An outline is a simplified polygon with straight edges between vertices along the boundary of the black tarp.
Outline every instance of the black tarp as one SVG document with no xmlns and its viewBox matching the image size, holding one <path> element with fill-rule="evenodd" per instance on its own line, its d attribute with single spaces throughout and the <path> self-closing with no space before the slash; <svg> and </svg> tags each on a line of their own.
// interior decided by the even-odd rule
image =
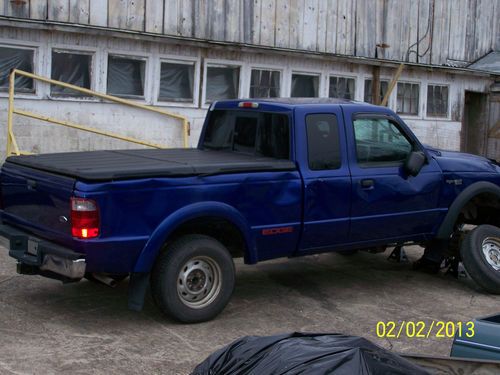
<svg viewBox="0 0 500 375">
<path fill-rule="evenodd" d="M 194 69 L 194 64 L 180 64 L 163 62 L 161 65 L 159 101 L 182 101 L 186 102 L 193 101 L 193 91 Z"/>
<path fill-rule="evenodd" d="M 265 337 L 249 336 L 237 340 L 214 353 L 194 369 L 191 375 L 232 375 L 255 374 L 261 375 L 296 374 L 332 374 L 336 375 L 379 374 L 395 375 L 402 374 L 429 375 L 427 371 L 415 365 L 403 358 L 380 347 L 361 337 L 336 334 L 292 333 Z"/>
<path fill-rule="evenodd" d="M 30 49 L 21 49 L 4 47 L 0 47 L 0 91 L 7 91 L 9 84 L 9 75 L 13 69 L 20 69 L 32 73 L 33 71 L 33 60 L 34 52 Z M 33 79 L 22 76 L 16 76 L 15 81 L 15 87 L 18 92 L 33 92 Z"/>
</svg>

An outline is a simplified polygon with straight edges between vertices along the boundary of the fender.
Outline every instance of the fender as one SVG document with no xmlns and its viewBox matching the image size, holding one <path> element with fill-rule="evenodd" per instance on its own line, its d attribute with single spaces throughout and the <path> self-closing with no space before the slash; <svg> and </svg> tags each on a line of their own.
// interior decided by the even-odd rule
<svg viewBox="0 0 500 375">
<path fill-rule="evenodd" d="M 462 191 L 456 198 L 451 205 L 445 218 L 438 231 L 436 238 L 444 240 L 449 239 L 449 238 L 453 232 L 453 227 L 463 207 L 475 196 L 482 193 L 491 193 L 496 195 L 500 200 L 500 187 L 490 182 L 485 181 L 481 181 L 472 184 Z"/>
<path fill-rule="evenodd" d="M 133 272 L 138 273 L 150 272 L 153 266 L 155 260 L 160 251 L 162 246 L 172 232 L 182 224 L 189 220 L 209 216 L 214 216 L 226 219 L 236 226 L 242 234 L 245 242 L 245 261 L 248 263 L 257 263 L 257 257 L 253 239 L 250 234 L 249 226 L 242 214 L 233 207 L 224 203 L 212 201 L 193 203 L 174 212 L 164 219 L 154 231 L 143 249 L 136 262 Z"/>
</svg>

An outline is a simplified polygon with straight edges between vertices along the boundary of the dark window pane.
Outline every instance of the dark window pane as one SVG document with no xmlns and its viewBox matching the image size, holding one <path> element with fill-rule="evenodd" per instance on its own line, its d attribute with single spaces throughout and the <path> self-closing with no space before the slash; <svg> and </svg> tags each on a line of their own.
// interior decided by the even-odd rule
<svg viewBox="0 0 500 375">
<path fill-rule="evenodd" d="M 159 100 L 168 101 L 176 101 L 193 102 L 193 89 L 194 69 L 194 65 L 170 63 L 163 62 L 161 64 Z"/>
<path fill-rule="evenodd" d="M 259 98 L 278 97 L 280 92 L 280 72 L 278 71 L 260 70 L 254 69 L 251 74 L 250 97 L 253 98 Z"/>
<path fill-rule="evenodd" d="M 259 155 L 281 159 L 289 159 L 289 134 L 288 117 L 284 115 L 273 114 L 269 113 L 263 113 L 261 116 L 261 125 L 259 129 L 259 135 L 257 139 L 256 152 Z"/>
<path fill-rule="evenodd" d="M 329 97 L 334 98 L 341 98 L 351 100 L 355 99 L 354 98 L 355 85 L 355 81 L 353 78 L 337 77 L 330 77 L 329 84 Z"/>
<path fill-rule="evenodd" d="M 92 56 L 84 54 L 69 53 L 53 51 L 52 54 L 52 60 L 51 75 L 52 79 L 61 81 L 85 88 L 90 89 L 91 65 Z M 69 89 L 54 85 L 51 85 L 51 95 L 58 95 L 87 96 L 87 95 L 74 90 Z"/>
<path fill-rule="evenodd" d="M 340 168 L 341 163 L 339 138 L 337 120 L 335 115 L 329 114 L 313 114 L 306 117 L 307 138 L 308 146 L 308 162 L 310 170 L 330 170 Z"/>
<path fill-rule="evenodd" d="M 108 56 L 108 63 L 107 94 L 122 96 L 144 96 L 145 68 L 145 61 L 130 58 L 115 56 Z"/>
<path fill-rule="evenodd" d="M 373 99 L 372 90 L 372 80 L 365 80 L 364 93 L 364 102 L 370 103 L 374 103 Z M 390 82 L 383 80 L 380 81 L 380 86 L 379 103 L 381 103 L 386 94 L 388 90 L 388 83 Z"/>
<path fill-rule="evenodd" d="M 217 100 L 230 99 L 234 99 L 238 97 L 239 79 L 239 75 L 240 71 L 239 67 L 207 67 L 206 99 L 206 102 L 211 102 Z"/>
<path fill-rule="evenodd" d="M 9 75 L 12 70 L 17 69 L 33 73 L 33 69 L 34 51 L 27 49 L 20 49 L 4 47 L 0 47 L 0 91 L 7 91 L 9 84 Z M 33 80 L 30 78 L 20 76 L 16 76 L 15 83 L 16 92 L 34 92 Z"/>
<path fill-rule="evenodd" d="M 235 118 L 234 132 L 233 145 L 233 150 L 239 152 L 251 154 L 255 153 L 255 147 L 257 132 L 258 124 L 259 120 L 258 115 L 253 115 L 249 114 L 247 115 L 241 114 L 243 115 L 236 115 Z"/>
<path fill-rule="evenodd" d="M 448 86 L 430 85 L 429 84 L 427 92 L 427 116 L 438 117 L 448 117 Z"/>
<path fill-rule="evenodd" d="M 227 111 L 216 110 L 209 113 L 209 121 L 204 135 L 203 144 L 204 148 L 219 150 L 231 150 L 232 146 L 234 127 L 234 118 L 231 111 Z"/>
<path fill-rule="evenodd" d="M 399 163 L 403 162 L 408 156 L 412 149 L 412 145 L 404 135 L 394 123 L 386 119 L 367 119 L 363 118 L 354 121 L 357 158 L 359 164 L 364 166 Z"/>
<path fill-rule="evenodd" d="M 398 83 L 397 90 L 397 112 L 401 114 L 414 115 L 418 115 L 419 99 L 419 84 L 405 83 Z"/>
<path fill-rule="evenodd" d="M 296 74 L 292 74 L 292 80 L 291 97 L 318 97 L 319 81 L 319 76 Z"/>
<path fill-rule="evenodd" d="M 286 115 L 270 113 L 259 113 L 244 111 L 234 111 L 216 110 L 211 112 L 203 141 L 203 147 L 207 149 L 223 150 L 257 155 L 282 159 L 289 159 L 289 129 L 288 118 Z"/>
</svg>

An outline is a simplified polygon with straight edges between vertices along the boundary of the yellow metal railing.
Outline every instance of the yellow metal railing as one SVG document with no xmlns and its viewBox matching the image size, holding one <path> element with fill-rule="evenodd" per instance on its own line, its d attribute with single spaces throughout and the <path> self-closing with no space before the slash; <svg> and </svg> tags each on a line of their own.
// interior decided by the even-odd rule
<svg viewBox="0 0 500 375">
<path fill-rule="evenodd" d="M 10 73 L 9 80 L 7 126 L 7 156 L 24 154 L 19 149 L 13 130 L 13 120 L 14 114 L 35 119 L 79 130 L 101 135 L 112 138 L 145 146 L 156 148 L 167 148 L 158 144 L 149 142 L 86 126 L 67 121 L 58 120 L 50 117 L 14 108 L 15 80 L 16 75 L 22 76 L 46 83 L 74 90 L 82 93 L 109 101 L 171 117 L 182 121 L 183 131 L 183 143 L 184 147 L 188 147 L 188 139 L 190 130 L 190 126 L 187 117 L 160 109 L 117 97 L 97 92 L 67 83 L 51 79 L 31 73 L 15 69 Z"/>
</svg>

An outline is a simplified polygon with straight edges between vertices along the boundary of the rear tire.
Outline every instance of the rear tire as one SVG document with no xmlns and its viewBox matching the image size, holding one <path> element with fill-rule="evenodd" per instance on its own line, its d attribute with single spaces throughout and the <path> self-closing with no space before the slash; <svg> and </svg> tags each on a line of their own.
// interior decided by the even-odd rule
<svg viewBox="0 0 500 375">
<path fill-rule="evenodd" d="M 460 254 L 465 268 L 471 277 L 480 287 L 489 292 L 495 294 L 500 294 L 500 228 L 490 225 L 480 225 L 467 234 L 460 247 Z"/>
<path fill-rule="evenodd" d="M 183 236 L 165 248 L 156 261 L 151 278 L 151 290 L 155 301 L 163 313 L 181 322 L 188 323 L 195 323 L 210 320 L 219 314 L 227 304 L 233 292 L 235 281 L 235 273 L 233 260 L 226 248 L 218 241 L 213 238 L 203 235 L 193 235 Z"/>
</svg>

